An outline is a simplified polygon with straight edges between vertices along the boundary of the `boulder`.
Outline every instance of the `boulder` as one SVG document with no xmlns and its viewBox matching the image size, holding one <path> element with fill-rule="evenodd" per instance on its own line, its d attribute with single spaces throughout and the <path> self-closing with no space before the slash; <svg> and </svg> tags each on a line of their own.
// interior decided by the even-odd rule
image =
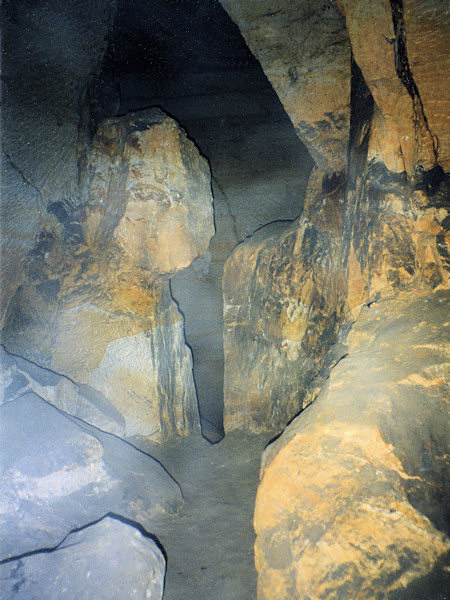
<svg viewBox="0 0 450 600">
<path fill-rule="evenodd" d="M 123 441 L 65 416 L 34 393 L 28 392 L 21 397 L 0 406 L 1 426 L 0 443 L 1 447 L 0 520 L 1 537 L 0 548 L 1 560 L 42 549 L 54 547 L 72 531 L 95 521 L 111 512 L 140 523 L 147 531 L 151 531 L 154 520 L 165 514 L 175 514 L 181 505 L 181 492 L 177 484 L 157 461 Z"/>
<path fill-rule="evenodd" d="M 198 409 L 192 373 L 192 357 L 184 339 L 183 319 L 171 297 L 168 278 L 175 270 L 184 268 L 198 254 L 205 251 L 214 230 L 209 166 L 179 126 L 158 108 L 104 121 L 94 139 L 82 185 L 85 197 L 83 208 L 69 215 L 62 204 L 54 203 L 49 208 L 53 221 L 41 233 L 25 264 L 26 279 L 11 301 L 3 333 L 4 346 L 10 351 L 92 389 L 107 401 L 125 422 L 125 437 L 136 441 L 138 437 L 160 442 L 172 435 L 183 435 L 198 429 Z"/>
<path fill-rule="evenodd" d="M 121 437 L 125 436 L 125 421 L 123 417 L 103 395 L 87 384 L 76 384 L 68 378 L 41 367 L 30 361 L 9 353 L 0 345 L 0 371 L 2 378 L 0 382 L 0 405 L 17 399 L 29 392 L 34 393 L 67 414 L 72 415 L 100 429 Z"/>
<path fill-rule="evenodd" d="M 171 274 L 186 267 L 197 257 L 205 253 L 214 232 L 213 212 L 209 165 L 180 126 L 159 109 L 150 109 L 103 121 L 98 128 L 88 158 L 82 193 L 87 204 L 82 215 L 82 226 L 87 244 L 95 246 L 111 245 L 112 239 L 124 255 L 123 259 L 155 276 Z"/>
<path fill-rule="evenodd" d="M 446 534 L 446 505 L 444 499 L 448 475 L 448 413 L 445 388 L 448 331 L 443 308 L 449 293 L 437 292 L 433 294 L 411 295 L 383 300 L 363 309 L 348 338 L 344 355 L 334 368 L 317 400 L 292 422 L 279 439 L 268 447 L 263 458 L 262 479 L 257 495 L 254 524 L 258 537 L 255 545 L 259 600 L 354 598 L 381 599 L 425 597 L 435 600 L 443 598 L 448 587 L 445 572 L 445 558 L 450 549 L 450 541 Z"/>
<path fill-rule="evenodd" d="M 224 344 L 225 364 L 224 387 L 224 430 L 243 429 L 258 433 L 273 430 L 279 432 L 313 397 L 308 391 L 311 383 L 319 374 L 330 346 L 334 343 L 342 316 L 345 294 L 345 280 L 340 259 L 343 187 L 335 182 L 328 193 L 329 179 L 326 174 L 316 169 L 311 176 L 303 217 L 290 224 L 278 223 L 263 228 L 236 248 L 226 263 L 223 282 L 224 296 Z M 324 204 L 327 210 L 327 219 L 322 211 Z"/>
<path fill-rule="evenodd" d="M 49 600 L 58 600 L 63 597 L 85 600 L 105 598 L 116 600 L 127 598 L 139 600 L 162 600 L 165 570 L 165 560 L 161 551 L 151 537 L 141 530 L 115 518 L 107 517 L 100 521 L 69 534 L 50 552 L 40 552 L 0 565 L 0 577 L 2 581 L 2 589 L 1 596 L 4 600 L 42 598 Z"/>
</svg>

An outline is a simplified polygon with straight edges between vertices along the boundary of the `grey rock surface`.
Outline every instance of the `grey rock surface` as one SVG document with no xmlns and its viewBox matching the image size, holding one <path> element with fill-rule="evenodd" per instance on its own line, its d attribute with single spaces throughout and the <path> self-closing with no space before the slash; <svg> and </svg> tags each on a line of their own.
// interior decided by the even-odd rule
<svg viewBox="0 0 450 600">
<path fill-rule="evenodd" d="M 177 512 L 181 504 L 181 493 L 178 485 L 157 461 L 116 437 L 101 432 L 65 416 L 34 393 L 31 392 L 0 407 L 1 428 L 0 433 L 1 476 L 0 491 L 0 555 L 2 559 L 41 549 L 54 547 L 71 531 L 94 521 L 111 512 L 140 523 L 149 532 L 154 517 Z"/>
<path fill-rule="evenodd" d="M 105 396 L 87 384 L 78 384 L 64 376 L 44 368 L 19 356 L 8 353 L 3 346 L 0 346 L 0 405 L 10 402 L 31 391 L 63 411 L 103 430 L 123 438 L 125 431 L 125 422 L 123 417 L 105 397 Z"/>
<path fill-rule="evenodd" d="M 0 324 L 8 302 L 21 279 L 21 262 L 33 243 L 38 227 L 46 217 L 46 206 L 54 202 L 77 203 L 78 167 L 78 145 L 82 140 L 81 106 L 86 92 L 89 76 L 99 67 L 106 46 L 105 37 L 112 23 L 118 1 L 90 0 L 81 3 L 76 0 L 61 2 L 57 0 L 14 0 L 3 2 L 2 10 L 2 190 L 0 224 L 1 240 Z"/>
<path fill-rule="evenodd" d="M 42 552 L 0 565 L 0 578 L 1 584 L 0 599 L 5 600 L 59 600 L 64 597 L 70 600 L 89 600 L 106 598 L 112 600 L 134 599 L 139 600 L 161 600 L 163 592 L 165 568 L 165 558 L 154 540 L 145 535 L 138 529 L 114 518 L 107 517 L 97 523 L 70 534 L 51 552 Z"/>
</svg>

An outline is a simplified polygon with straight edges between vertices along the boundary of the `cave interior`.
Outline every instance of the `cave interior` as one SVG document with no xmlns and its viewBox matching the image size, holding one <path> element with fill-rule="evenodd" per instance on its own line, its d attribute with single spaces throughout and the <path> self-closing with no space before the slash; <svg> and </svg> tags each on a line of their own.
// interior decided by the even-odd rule
<svg viewBox="0 0 450 600">
<path fill-rule="evenodd" d="M 126 598 L 177 600 L 374 600 L 446 600 L 449 587 L 448 445 L 448 328 L 450 97 L 443 74 L 450 74 L 450 9 L 438 0 L 319 0 L 4 0 L 2 8 L 2 164 L 0 218 L 0 447 L 0 600 Z"/>
</svg>

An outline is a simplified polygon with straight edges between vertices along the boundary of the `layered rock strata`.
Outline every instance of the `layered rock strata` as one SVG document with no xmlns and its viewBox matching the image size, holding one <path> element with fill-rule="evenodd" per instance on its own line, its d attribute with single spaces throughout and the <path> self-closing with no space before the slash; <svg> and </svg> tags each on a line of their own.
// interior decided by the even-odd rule
<svg viewBox="0 0 450 600">
<path fill-rule="evenodd" d="M 204 252 L 214 231 L 209 167 L 179 126 L 157 109 L 105 121 L 94 138 L 82 184 L 82 209 L 69 215 L 62 203 L 50 204 L 49 226 L 42 231 L 25 264 L 26 279 L 11 302 L 3 333 L 4 342 L 7 349 L 80 384 L 87 385 L 100 394 L 125 421 L 125 437 L 130 438 L 143 437 L 159 442 L 173 434 L 185 434 L 198 428 L 198 416 L 190 350 L 185 346 L 182 316 L 171 298 L 168 279 L 173 272 L 186 266 L 196 256 Z"/>
</svg>

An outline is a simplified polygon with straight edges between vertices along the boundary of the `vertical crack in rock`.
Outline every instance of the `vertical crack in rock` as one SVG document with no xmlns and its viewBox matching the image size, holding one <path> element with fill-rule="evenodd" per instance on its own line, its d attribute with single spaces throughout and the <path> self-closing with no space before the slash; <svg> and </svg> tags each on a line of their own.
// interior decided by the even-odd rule
<svg viewBox="0 0 450 600">
<path fill-rule="evenodd" d="M 435 163 L 438 163 L 438 137 L 433 135 L 428 122 L 418 88 L 411 71 L 407 55 L 406 36 L 403 9 L 403 0 L 390 0 L 395 38 L 394 37 L 395 67 L 398 77 L 412 98 L 414 115 L 414 125 L 417 139 L 419 139 L 419 133 L 422 121 L 425 127 L 431 138 Z"/>
</svg>

